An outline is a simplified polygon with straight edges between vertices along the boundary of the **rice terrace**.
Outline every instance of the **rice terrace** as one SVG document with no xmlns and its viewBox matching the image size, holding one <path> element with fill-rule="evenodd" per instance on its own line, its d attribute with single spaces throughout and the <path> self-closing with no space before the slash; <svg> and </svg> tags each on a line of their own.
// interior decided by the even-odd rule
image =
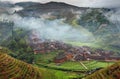
<svg viewBox="0 0 120 79">
<path fill-rule="evenodd" d="M 101 0 L 95 1 L 97 0 L 88 1 L 90 0 L 63 0 L 65 1 L 59 0 L 45 0 L 47 1 L 39 0 L 0 0 L 0 79 L 120 79 L 120 18 L 119 20 L 120 14 L 120 1 L 116 0 L 112 1 L 113 0 L 104 0 L 106 1 Z"/>
</svg>

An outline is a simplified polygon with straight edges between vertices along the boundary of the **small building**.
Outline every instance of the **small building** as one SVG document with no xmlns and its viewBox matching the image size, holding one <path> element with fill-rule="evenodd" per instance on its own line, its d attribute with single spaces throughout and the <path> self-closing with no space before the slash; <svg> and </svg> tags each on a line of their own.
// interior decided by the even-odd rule
<svg viewBox="0 0 120 79">
<path fill-rule="evenodd" d="M 81 55 L 76 55 L 74 59 L 76 61 L 83 61 L 88 59 Z"/>
<path fill-rule="evenodd" d="M 45 50 L 40 48 L 37 48 L 33 50 L 34 52 L 34 54 L 38 54 L 39 53 L 44 54 L 45 52 Z"/>
<path fill-rule="evenodd" d="M 73 58 L 73 54 L 69 53 L 66 55 L 67 60 L 71 60 Z"/>
<path fill-rule="evenodd" d="M 116 61 L 120 60 L 120 56 L 111 56 L 107 58 L 106 57 L 106 61 Z"/>
<path fill-rule="evenodd" d="M 55 56 L 54 62 L 57 63 L 62 63 L 66 61 L 67 59 L 66 55 L 63 53 L 59 53 L 59 54 L 56 58 Z"/>
</svg>

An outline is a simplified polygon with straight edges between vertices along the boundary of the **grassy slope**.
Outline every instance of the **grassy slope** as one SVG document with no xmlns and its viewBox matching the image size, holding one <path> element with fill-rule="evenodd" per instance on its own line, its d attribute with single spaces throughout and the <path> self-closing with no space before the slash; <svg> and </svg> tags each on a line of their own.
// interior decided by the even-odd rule
<svg viewBox="0 0 120 79">
<path fill-rule="evenodd" d="M 35 61 L 35 65 L 37 65 L 39 67 L 43 67 L 43 69 L 48 69 L 46 70 L 52 72 L 50 73 L 54 73 L 54 74 L 57 78 L 58 79 L 64 79 L 79 78 L 84 77 L 85 74 L 83 73 L 79 73 L 81 74 L 74 72 L 71 71 L 87 71 L 97 68 L 101 67 L 105 67 L 109 66 L 113 64 L 112 62 L 108 63 L 99 61 L 80 61 L 85 64 L 88 68 L 87 70 L 79 63 L 81 62 L 74 62 L 70 61 L 62 63 L 63 64 L 58 65 L 52 62 L 52 60 L 55 56 L 57 53 L 55 52 L 50 52 L 52 53 L 44 54 L 39 54 L 35 55 L 35 59 L 36 57 Z M 64 69 L 66 70 L 70 70 L 68 71 L 63 71 Z M 43 66 L 44 64 L 44 68 Z"/>
<path fill-rule="evenodd" d="M 44 54 L 39 54 L 35 55 L 35 63 L 36 61 L 35 65 L 41 68 L 43 67 L 43 69 L 52 73 L 58 78 L 55 79 L 68 79 L 77 78 L 83 76 L 83 74 L 81 74 L 79 75 L 73 72 L 67 71 L 69 72 L 66 71 L 56 70 L 56 68 L 60 69 L 58 68 L 64 69 L 64 68 L 64 67 L 62 67 L 56 66 L 56 64 L 52 62 L 54 57 L 56 56 L 57 52 L 50 52 L 52 53 Z M 48 68 L 46 68 L 38 64 L 46 65 L 44 66 L 48 65 L 48 66 L 53 68 L 54 69 Z M 65 67 L 66 70 L 66 68 L 67 67 L 68 65 Z M 79 64 L 75 64 L 78 65 L 79 67 Z M 70 70 L 72 69 L 68 68 L 67 69 L 71 69 Z"/>
<path fill-rule="evenodd" d="M 53 60 L 57 54 L 57 52 L 50 52 L 52 53 L 43 54 L 39 54 L 35 55 L 35 60 L 34 60 L 36 64 L 41 64 L 51 67 L 63 69 L 76 70 L 87 70 L 79 63 L 81 62 L 73 62 L 71 61 L 65 62 L 59 65 L 59 66 L 54 63 Z M 108 62 L 104 62 L 92 60 L 90 61 L 80 61 L 83 63 L 88 67 L 88 70 L 97 68 L 102 67 L 107 67 L 109 65 L 114 64 L 111 62 L 106 63 Z"/>
<path fill-rule="evenodd" d="M 106 44 L 101 43 L 103 42 L 98 41 L 96 42 L 87 42 L 89 43 L 85 42 L 87 43 L 77 42 L 67 42 L 65 43 L 71 44 L 75 46 L 88 46 L 95 49 L 101 49 L 99 48 L 106 50 L 114 51 L 115 52 L 119 52 L 120 51 L 119 47 L 118 49 L 114 47 L 112 47 Z"/>
<path fill-rule="evenodd" d="M 76 42 L 68 42 L 66 43 L 71 44 L 75 46 L 88 46 L 96 48 L 101 48 L 102 46 L 103 45 L 93 42 L 94 43 L 88 42 L 88 43 Z"/>
<path fill-rule="evenodd" d="M 6 54 L 5 53 L 7 53 L 8 52 L 2 53 L 3 51 L 4 50 L 0 51 L 0 79 L 6 79 L 4 78 L 9 79 L 19 79 L 17 78 L 22 79 L 29 79 L 27 78 L 32 79 L 67 79 L 74 78 L 78 77 L 78 75 L 72 72 L 65 72 L 57 70 L 50 69 L 46 68 L 39 67 L 36 65 L 33 66 L 24 62 L 18 60 L 13 58 L 10 56 Z M 32 73 L 33 70 L 33 73 L 36 75 L 34 76 L 29 75 Z M 5 70 L 4 73 L 1 71 Z M 39 77 L 36 77 L 37 76 Z"/>
<path fill-rule="evenodd" d="M 120 62 L 117 62 L 117 63 L 107 68 L 100 70 L 96 72 L 91 75 L 90 75 L 84 79 L 120 79 Z"/>
<path fill-rule="evenodd" d="M 44 69 L 40 69 L 36 67 L 34 67 L 31 65 L 26 63 L 13 58 L 10 56 L 6 54 L 0 53 L 0 79 L 49 79 L 47 78 L 52 79 L 56 79 L 56 77 L 52 74 Z"/>
<path fill-rule="evenodd" d="M 63 71 L 59 71 L 59 70 L 53 70 L 54 69 L 40 68 L 44 70 L 47 72 L 53 73 L 56 76 L 56 78 L 51 78 L 50 74 L 49 77 L 47 77 L 45 76 L 44 79 L 72 79 L 72 78 L 76 78 L 79 77 L 79 76 L 75 73 L 74 72 L 63 72 Z M 46 77 L 46 78 L 45 77 Z"/>
</svg>

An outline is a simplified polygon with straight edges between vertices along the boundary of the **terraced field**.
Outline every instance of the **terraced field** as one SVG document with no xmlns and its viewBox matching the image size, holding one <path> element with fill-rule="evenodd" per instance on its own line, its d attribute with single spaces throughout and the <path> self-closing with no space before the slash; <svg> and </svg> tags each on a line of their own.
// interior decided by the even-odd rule
<svg viewBox="0 0 120 79">
<path fill-rule="evenodd" d="M 100 67 L 105 67 L 114 63 L 109 62 L 111 63 L 109 63 L 97 61 L 88 61 L 74 62 L 70 61 L 63 63 L 62 63 L 59 65 L 56 64 L 51 61 L 51 62 L 45 64 L 46 61 L 48 61 L 53 57 L 49 55 L 50 57 L 49 59 L 48 57 L 44 63 L 40 63 L 39 57 L 41 56 L 38 56 L 37 59 L 37 64 L 35 64 L 35 66 L 33 66 L 24 62 L 18 60 L 13 58 L 10 56 L 6 54 L 0 52 L 0 79 L 74 79 L 74 78 L 76 79 L 83 78 L 85 74 L 84 73 L 84 72 Z M 87 69 L 82 65 L 83 63 L 87 68 Z M 42 67 L 41 64 L 45 66 L 46 67 Z M 39 67 L 35 67 L 36 65 L 40 67 L 38 68 Z"/>
<path fill-rule="evenodd" d="M 13 58 L 12 57 L 7 55 L 8 54 L 4 54 L 0 53 L 0 79 L 42 79 L 42 78 L 41 74 L 38 68 L 34 67 L 31 65 L 18 60 Z"/>
<path fill-rule="evenodd" d="M 88 61 L 74 62 L 69 62 L 71 61 L 63 63 L 62 63 L 59 65 L 58 65 L 54 63 L 47 64 L 41 63 L 37 63 L 38 66 L 42 66 L 50 68 L 50 69 L 61 70 L 66 71 L 64 70 L 69 71 L 82 72 L 87 72 L 85 71 L 93 70 L 97 68 L 101 68 L 102 67 L 103 68 L 109 66 L 113 64 L 113 62 L 104 62 L 96 61 L 92 60 L 94 61 Z M 85 67 L 82 65 L 83 63 L 85 66 Z M 81 65 L 81 63 L 82 63 L 82 64 Z"/>
<path fill-rule="evenodd" d="M 120 79 L 120 61 L 116 63 L 111 66 L 104 69 L 100 70 L 96 72 L 91 75 L 88 76 L 84 79 Z"/>
<path fill-rule="evenodd" d="M 10 56 L 6 54 L 0 52 L 0 79 L 70 79 L 74 77 L 75 79 L 77 76 L 79 76 L 74 73 L 62 72 L 62 71 L 50 69 L 44 68 L 39 67 L 39 68 L 34 65 L 34 66 L 18 60 L 13 58 Z"/>
<path fill-rule="evenodd" d="M 92 70 L 97 68 L 106 67 L 111 65 L 115 62 L 105 62 L 93 60 L 87 61 L 81 61 L 79 62 L 75 61 L 77 62 L 73 61 L 74 62 L 70 61 L 66 62 L 59 64 L 59 65 L 53 62 L 52 63 L 54 56 L 55 58 L 55 53 L 54 52 L 46 54 L 40 55 L 41 54 L 35 55 L 35 62 L 38 66 L 42 66 L 40 65 L 45 66 L 52 68 L 53 69 L 60 69 L 72 71 L 87 71 Z M 83 64 L 88 68 L 86 68 L 81 64 Z"/>
</svg>

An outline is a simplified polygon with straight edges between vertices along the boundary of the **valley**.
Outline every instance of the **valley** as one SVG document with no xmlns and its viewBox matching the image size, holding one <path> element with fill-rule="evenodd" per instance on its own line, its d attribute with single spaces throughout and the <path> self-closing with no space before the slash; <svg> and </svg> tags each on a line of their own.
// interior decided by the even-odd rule
<svg viewBox="0 0 120 79">
<path fill-rule="evenodd" d="M 111 8 L 100 8 L 80 7 L 60 2 L 51 2 L 45 3 L 29 2 L 7 3 L 6 1 L 6 5 L 0 5 L 0 79 L 119 79 L 120 75 L 119 70 L 120 62 L 120 41 L 119 43 L 120 37 L 120 23 L 118 15 L 120 15 L 119 9 Z M 0 1 L 0 4 L 5 4 L 5 3 Z"/>
</svg>

